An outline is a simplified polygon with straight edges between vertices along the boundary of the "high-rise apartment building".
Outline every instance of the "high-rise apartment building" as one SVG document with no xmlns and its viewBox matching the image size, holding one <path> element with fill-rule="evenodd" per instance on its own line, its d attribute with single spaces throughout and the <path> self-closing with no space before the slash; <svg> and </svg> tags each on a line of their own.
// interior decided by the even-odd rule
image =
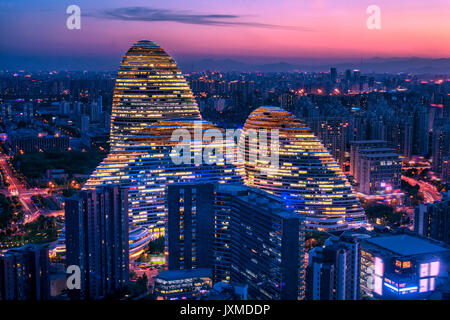
<svg viewBox="0 0 450 320">
<path fill-rule="evenodd" d="M 78 195 L 66 200 L 65 208 L 66 254 L 68 265 L 75 265 L 79 267 L 81 272 L 81 290 L 73 289 L 68 292 L 75 298 L 84 299 L 90 298 L 95 299 L 102 298 L 114 293 L 127 285 L 129 277 L 128 205 L 127 190 L 116 187 L 106 187 L 93 190 L 83 191 Z"/>
<path fill-rule="evenodd" d="M 305 256 L 304 248 L 305 234 L 303 217 L 285 209 L 285 204 L 276 197 L 260 190 L 251 190 L 247 196 L 239 196 L 233 199 L 230 224 L 231 234 L 231 265 L 230 282 L 248 284 L 248 299 L 277 300 L 300 300 L 305 298 Z"/>
</svg>

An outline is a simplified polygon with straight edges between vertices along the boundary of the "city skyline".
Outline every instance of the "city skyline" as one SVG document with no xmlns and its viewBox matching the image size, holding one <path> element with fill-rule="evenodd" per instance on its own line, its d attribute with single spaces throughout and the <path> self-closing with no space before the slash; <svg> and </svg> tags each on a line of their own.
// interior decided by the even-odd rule
<svg viewBox="0 0 450 320">
<path fill-rule="evenodd" d="M 0 301 L 68 300 L 141 301 L 160 311 L 158 300 L 178 300 L 165 315 L 249 316 L 279 316 L 275 300 L 436 300 L 450 300 L 450 43 L 449 4 L 442 0 L 389 2 L 310 0 L 144 1 L 3 0 L 0 4 L 0 234 Z M 203 300 L 219 300 L 212 307 L 202 305 Z M 230 301 L 251 300 L 244 304 Z"/>
<path fill-rule="evenodd" d="M 190 2 L 189 6 L 179 1 L 149 3 L 145 1 L 136 0 L 126 3 L 115 1 L 90 3 L 86 0 L 77 2 L 44 0 L 37 3 L 30 1 L 15 2 L 3 1 L 1 5 L 2 43 L 0 68 L 99 70 L 115 70 L 124 52 L 134 41 L 150 38 L 165 48 L 175 59 L 186 64 L 206 58 L 219 59 L 227 58 L 245 62 L 260 63 L 290 62 L 311 64 L 348 62 L 362 59 L 399 57 L 450 58 L 450 24 L 445 17 L 450 8 L 443 0 L 431 0 L 426 5 L 418 1 L 410 1 L 406 4 L 379 1 L 376 5 L 380 8 L 381 30 L 369 30 L 366 23 L 370 15 L 366 11 L 372 3 L 368 1 L 337 3 L 329 1 L 282 1 L 275 6 L 268 1 L 228 1 L 224 3 L 210 3 L 200 0 Z M 70 30 L 65 26 L 69 15 L 65 10 L 73 3 L 81 8 L 81 29 Z"/>
</svg>

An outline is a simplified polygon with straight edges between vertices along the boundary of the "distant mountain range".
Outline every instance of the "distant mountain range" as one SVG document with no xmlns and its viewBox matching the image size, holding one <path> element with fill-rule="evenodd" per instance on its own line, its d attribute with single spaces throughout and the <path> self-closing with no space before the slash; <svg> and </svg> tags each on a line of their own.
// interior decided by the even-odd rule
<svg viewBox="0 0 450 320">
<path fill-rule="evenodd" d="M 253 64 L 231 59 L 205 59 L 197 61 L 186 62 L 180 61 L 179 63 L 183 72 L 202 71 L 219 71 L 270 72 L 291 72 L 295 71 L 306 72 L 325 72 L 329 71 L 331 67 L 336 67 L 339 73 L 347 69 L 359 69 L 363 73 L 402 73 L 425 74 L 450 74 L 450 58 L 445 58 L 435 59 L 412 57 L 408 58 L 382 58 L 377 57 L 365 60 L 335 63 L 316 63 L 318 62 L 292 63 L 284 62 L 260 64 Z"/>
</svg>

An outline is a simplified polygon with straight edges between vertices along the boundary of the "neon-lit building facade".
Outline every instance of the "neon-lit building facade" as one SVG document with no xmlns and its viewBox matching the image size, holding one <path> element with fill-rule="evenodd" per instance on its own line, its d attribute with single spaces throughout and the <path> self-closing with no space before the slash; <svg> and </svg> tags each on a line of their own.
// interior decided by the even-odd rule
<svg viewBox="0 0 450 320">
<path fill-rule="evenodd" d="M 437 288 L 439 276 L 446 274 L 446 262 L 449 256 L 450 250 L 441 244 L 427 239 L 404 234 L 375 237 L 361 241 L 361 261 L 360 280 L 361 296 L 384 300 L 411 299 L 425 299 Z"/>
<path fill-rule="evenodd" d="M 88 189 L 106 185 L 119 185 L 129 188 L 129 210 L 130 226 L 144 226 L 150 229 L 153 236 L 162 236 L 167 215 L 166 192 L 167 184 L 193 181 L 200 182 L 239 182 L 244 169 L 236 165 L 233 159 L 237 151 L 234 142 L 230 140 L 223 143 L 209 141 L 204 135 L 206 130 L 213 129 L 225 136 L 224 132 L 211 123 L 202 120 L 196 103 L 185 79 L 171 58 L 159 47 L 148 41 L 139 41 L 128 51 L 119 70 L 113 102 L 111 133 L 111 150 L 109 154 L 97 168 L 85 185 Z M 187 163 L 176 164 L 172 161 L 173 147 L 181 143 L 171 138 L 175 130 L 183 130 L 190 135 L 191 139 L 182 143 L 191 151 Z M 223 148 L 224 157 L 212 157 L 214 163 L 208 164 L 195 162 L 196 155 L 205 153 L 206 146 L 219 146 Z M 234 154 L 226 154 L 226 148 L 235 149 Z"/>
<path fill-rule="evenodd" d="M 111 117 L 111 130 L 110 139 L 113 146 L 143 129 L 150 124 L 159 120 L 178 119 L 201 119 L 200 113 L 191 90 L 185 78 L 176 65 L 175 61 L 160 47 L 150 41 L 142 40 L 134 44 L 128 51 L 123 59 L 118 72 L 114 93 Z"/>
<path fill-rule="evenodd" d="M 343 230 L 348 228 L 361 226 L 366 223 L 365 213 L 340 167 L 321 142 L 305 124 L 289 112 L 277 107 L 265 106 L 257 109 L 251 113 L 246 122 L 239 143 L 239 148 L 243 159 L 245 170 L 245 184 L 266 191 L 282 198 L 286 201 L 288 208 L 305 215 L 306 219 L 306 229 L 311 230 Z M 258 149 L 258 139 L 250 130 L 267 130 L 268 134 L 272 130 L 278 130 L 279 140 L 279 169 L 271 168 L 267 161 L 259 159 L 253 160 L 250 155 L 252 148 Z M 268 138 L 268 150 L 272 150 L 272 140 Z M 265 167 L 265 171 L 260 170 Z"/>
</svg>

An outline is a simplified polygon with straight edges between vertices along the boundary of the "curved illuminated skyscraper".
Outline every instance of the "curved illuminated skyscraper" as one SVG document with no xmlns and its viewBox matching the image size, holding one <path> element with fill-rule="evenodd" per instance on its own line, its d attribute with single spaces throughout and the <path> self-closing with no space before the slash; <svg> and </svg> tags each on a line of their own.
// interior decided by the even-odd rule
<svg viewBox="0 0 450 320">
<path fill-rule="evenodd" d="M 167 185 L 171 183 L 192 181 L 199 182 L 240 182 L 244 169 L 228 158 L 218 159 L 213 164 L 195 163 L 196 155 L 203 154 L 206 146 L 201 138 L 206 130 L 213 129 L 225 136 L 223 132 L 211 123 L 201 120 L 201 116 L 189 85 L 171 57 L 151 41 L 139 41 L 131 47 L 124 58 L 120 67 L 114 92 L 111 123 L 111 151 L 88 180 L 84 187 L 91 188 L 111 184 L 121 185 L 129 188 L 129 215 L 131 225 L 147 226 L 154 235 L 162 235 L 167 212 L 165 198 Z M 179 141 L 173 141 L 172 136 L 175 130 L 184 130 L 192 139 L 185 143 L 189 151 L 188 162 L 174 163 L 171 154 Z M 225 148 L 234 148 L 237 153 L 235 143 L 230 140 L 220 147 Z"/>
<path fill-rule="evenodd" d="M 119 69 L 116 81 L 112 105 L 110 141 L 112 146 L 118 142 L 148 126 L 156 121 L 181 118 L 188 119 L 201 119 L 200 113 L 192 92 L 187 82 L 174 61 L 164 50 L 150 41 L 142 40 L 134 44 L 128 51 L 123 59 Z"/>
<path fill-rule="evenodd" d="M 297 212 L 305 215 L 307 230 L 340 230 L 364 225 L 366 221 L 365 213 L 345 176 L 336 162 L 321 142 L 306 125 L 289 112 L 277 107 L 263 106 L 251 113 L 245 123 L 239 146 L 244 162 L 246 184 L 263 190 L 283 198 L 286 202 L 288 207 L 293 209 Z M 269 166 L 268 162 L 259 158 L 252 160 L 251 150 L 258 150 L 258 138 L 250 132 L 257 132 L 262 129 L 266 130 L 269 134 L 273 129 L 278 130 L 279 140 L 279 164 L 278 169 Z M 269 145 L 268 150 L 274 150 L 271 145 L 271 140 L 267 138 Z"/>
</svg>

